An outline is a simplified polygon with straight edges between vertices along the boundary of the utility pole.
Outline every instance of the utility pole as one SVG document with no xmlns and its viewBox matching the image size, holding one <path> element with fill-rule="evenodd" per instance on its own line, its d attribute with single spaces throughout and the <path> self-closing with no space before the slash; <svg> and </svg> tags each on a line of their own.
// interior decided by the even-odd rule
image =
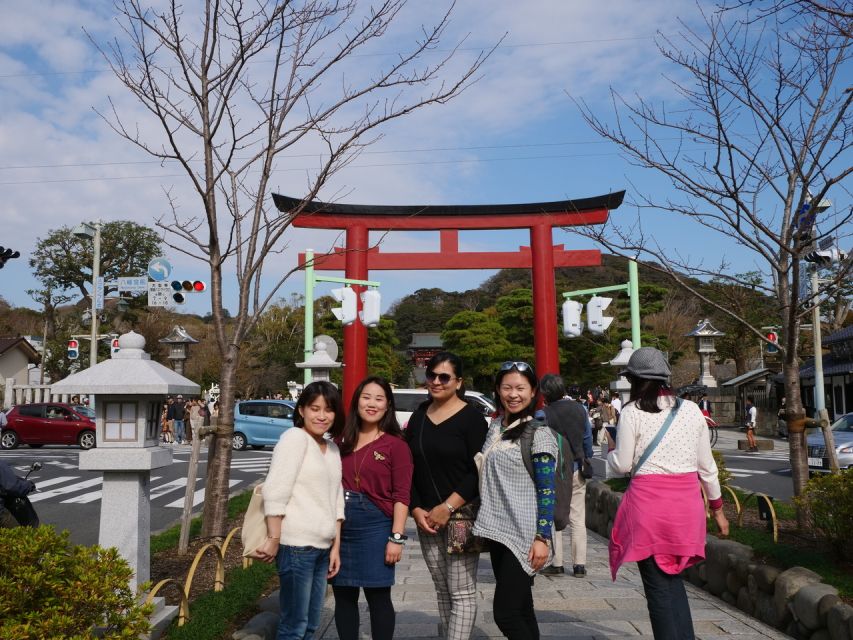
<svg viewBox="0 0 853 640">
<path fill-rule="evenodd" d="M 825 405 L 825 395 L 822 350 L 822 338 L 820 308 L 818 297 L 819 290 L 818 265 L 814 263 L 810 269 L 810 281 L 811 285 L 813 338 L 815 376 L 814 381 L 815 418 L 819 421 L 824 437 L 826 448 L 826 455 L 829 461 L 830 469 L 833 473 L 839 472 L 838 460 L 835 449 L 834 437 L 830 428 L 828 412 Z"/>
</svg>

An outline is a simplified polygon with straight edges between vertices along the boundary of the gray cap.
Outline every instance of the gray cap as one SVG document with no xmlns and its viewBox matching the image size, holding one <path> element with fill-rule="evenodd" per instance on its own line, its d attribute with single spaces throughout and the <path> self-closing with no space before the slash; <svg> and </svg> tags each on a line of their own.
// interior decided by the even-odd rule
<svg viewBox="0 0 853 640">
<path fill-rule="evenodd" d="M 622 375 L 629 375 L 633 377 L 643 379 L 658 380 L 667 382 L 671 374 L 671 369 L 663 353 L 657 349 L 650 347 L 642 347 L 633 352 L 629 359 L 627 367 L 619 373 Z"/>
</svg>

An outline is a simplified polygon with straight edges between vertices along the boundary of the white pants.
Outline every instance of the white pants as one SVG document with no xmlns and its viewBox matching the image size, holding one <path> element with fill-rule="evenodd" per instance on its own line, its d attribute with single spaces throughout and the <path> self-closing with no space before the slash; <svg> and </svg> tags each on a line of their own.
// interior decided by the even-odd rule
<svg viewBox="0 0 853 640">
<path fill-rule="evenodd" d="M 571 533 L 571 547 L 572 565 L 586 565 L 587 545 L 587 532 L 585 522 L 585 504 L 586 482 L 579 470 L 575 470 L 572 479 L 572 495 L 571 499 L 569 529 Z M 563 556 L 563 547 L 562 532 L 555 532 L 553 539 L 554 556 L 553 566 L 561 567 L 564 563 Z"/>
<path fill-rule="evenodd" d="M 476 591 L 479 554 L 461 554 L 451 555 L 446 553 L 446 540 L 444 530 L 434 535 L 419 530 L 418 535 L 423 555 L 435 586 L 440 617 L 444 637 L 450 640 L 468 640 L 473 629 L 477 611 L 477 598 Z"/>
</svg>

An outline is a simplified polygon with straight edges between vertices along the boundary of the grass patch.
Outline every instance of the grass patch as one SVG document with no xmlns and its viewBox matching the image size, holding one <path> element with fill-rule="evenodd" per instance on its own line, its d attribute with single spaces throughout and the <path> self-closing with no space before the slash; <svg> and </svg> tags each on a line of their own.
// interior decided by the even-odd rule
<svg viewBox="0 0 853 640">
<path fill-rule="evenodd" d="M 180 523 L 163 532 L 151 536 L 150 543 L 150 553 L 152 554 L 171 549 L 177 548 L 180 536 Z M 252 491 L 248 490 L 229 499 L 228 504 L 228 517 L 233 518 L 245 512 L 248 507 L 251 497 Z M 197 537 L 200 534 L 202 526 L 201 517 L 197 516 L 191 519 L 189 538 Z"/>
<path fill-rule="evenodd" d="M 190 618 L 183 627 L 178 627 L 175 620 L 168 632 L 168 640 L 218 640 L 227 632 L 233 620 L 248 610 L 254 610 L 257 601 L 270 581 L 276 574 L 276 566 L 264 563 L 256 562 L 246 569 L 235 568 L 227 572 L 225 586 L 221 592 L 209 592 L 197 598 L 190 606 Z"/>
</svg>

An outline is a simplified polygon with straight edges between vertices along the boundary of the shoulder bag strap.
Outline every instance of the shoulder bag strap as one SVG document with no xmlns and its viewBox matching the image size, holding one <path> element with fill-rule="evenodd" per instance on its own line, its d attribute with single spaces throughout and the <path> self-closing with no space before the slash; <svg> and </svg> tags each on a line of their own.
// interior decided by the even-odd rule
<svg viewBox="0 0 853 640">
<path fill-rule="evenodd" d="M 646 448 L 632 471 L 631 476 L 635 476 L 637 472 L 647 460 L 657 447 L 670 427 L 681 405 L 681 401 L 676 399 L 676 404 L 662 425 L 654 438 Z"/>
<path fill-rule="evenodd" d="M 421 420 L 419 436 L 419 444 L 421 451 L 427 470 L 428 475 L 435 492 L 438 501 L 437 504 L 443 501 L 440 493 L 434 480 L 429 462 L 427 458 L 426 452 L 423 446 L 423 433 L 425 428 L 426 412 L 425 408 Z"/>
</svg>

